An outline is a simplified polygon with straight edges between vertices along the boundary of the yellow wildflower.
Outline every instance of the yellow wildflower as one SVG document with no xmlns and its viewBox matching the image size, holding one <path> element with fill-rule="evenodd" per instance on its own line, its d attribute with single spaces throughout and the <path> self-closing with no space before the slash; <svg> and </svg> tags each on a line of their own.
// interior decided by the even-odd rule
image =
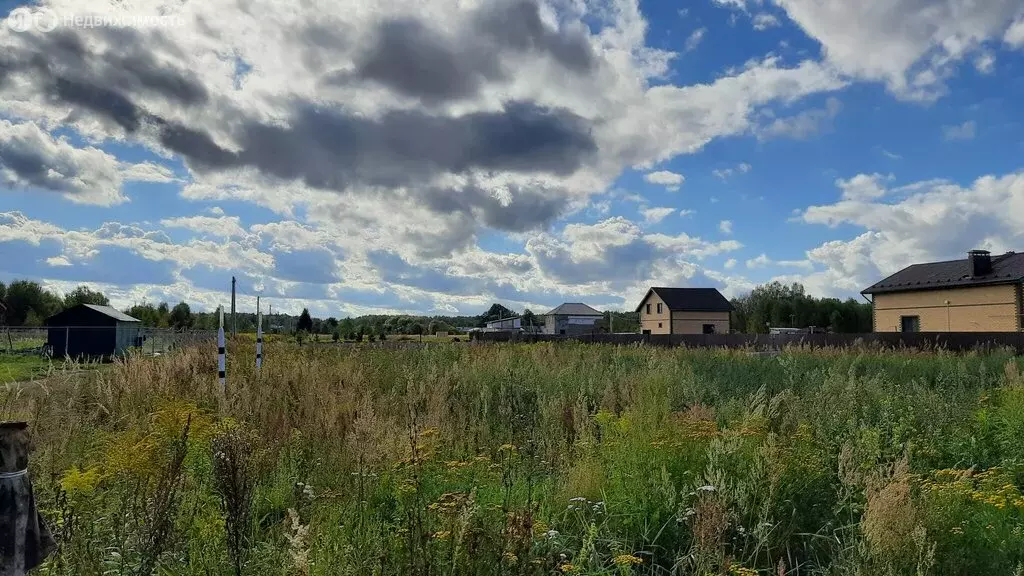
<svg viewBox="0 0 1024 576">
<path fill-rule="evenodd" d="M 640 558 L 631 554 L 625 554 L 617 556 L 613 559 L 614 564 L 621 567 L 641 564 L 644 561 Z"/>
<path fill-rule="evenodd" d="M 94 467 L 83 471 L 76 466 L 67 471 L 60 482 L 62 490 L 71 495 L 91 493 L 101 481 L 102 476 L 98 468 Z"/>
</svg>

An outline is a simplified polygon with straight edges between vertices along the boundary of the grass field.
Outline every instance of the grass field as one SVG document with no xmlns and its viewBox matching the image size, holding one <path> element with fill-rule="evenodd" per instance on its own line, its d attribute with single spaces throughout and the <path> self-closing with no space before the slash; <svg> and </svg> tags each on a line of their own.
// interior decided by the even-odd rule
<svg viewBox="0 0 1024 576">
<path fill-rule="evenodd" d="M 828 575 L 1021 574 L 1024 568 L 1024 379 L 1021 361 L 1008 354 L 970 355 L 791 350 L 775 358 L 736 351 L 702 351 L 575 345 L 443 345 L 389 349 L 366 346 L 298 348 L 286 342 L 268 343 L 264 373 L 254 374 L 251 342 L 230 345 L 227 394 L 217 391 L 214 348 L 188 349 L 160 358 L 140 358 L 0 399 L 4 418 L 31 418 L 36 449 L 31 465 L 39 503 L 63 545 L 41 574 L 416 574 L 559 574 Z"/>
<path fill-rule="evenodd" d="M 50 361 L 37 355 L 25 355 L 0 353 L 0 385 L 15 382 L 27 381 L 46 374 L 50 367 Z"/>
</svg>

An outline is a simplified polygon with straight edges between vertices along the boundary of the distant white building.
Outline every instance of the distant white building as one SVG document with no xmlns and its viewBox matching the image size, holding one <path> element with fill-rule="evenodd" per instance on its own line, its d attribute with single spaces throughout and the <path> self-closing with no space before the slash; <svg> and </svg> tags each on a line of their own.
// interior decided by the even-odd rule
<svg viewBox="0 0 1024 576">
<path fill-rule="evenodd" d="M 603 313 L 583 303 L 564 303 L 545 314 L 544 333 L 558 335 L 570 335 L 589 334 L 597 331 L 596 323 L 604 317 Z"/>
<path fill-rule="evenodd" d="M 512 317 L 486 322 L 486 331 L 505 331 L 520 330 L 522 327 L 520 317 Z"/>
</svg>

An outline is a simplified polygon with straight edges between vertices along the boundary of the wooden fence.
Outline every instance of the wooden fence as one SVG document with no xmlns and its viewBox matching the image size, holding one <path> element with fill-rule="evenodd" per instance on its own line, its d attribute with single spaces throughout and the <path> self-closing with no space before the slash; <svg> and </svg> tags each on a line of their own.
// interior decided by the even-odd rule
<svg viewBox="0 0 1024 576">
<path fill-rule="evenodd" d="M 667 347 L 682 346 L 696 348 L 739 348 L 776 349 L 792 345 L 801 345 L 813 347 L 848 347 L 861 346 L 885 348 L 942 349 L 953 351 L 963 351 L 1000 348 L 1012 348 L 1019 354 L 1024 354 L 1024 333 L 986 333 L 976 332 L 938 333 L 877 333 L 855 334 L 782 334 L 778 335 L 756 334 L 672 335 L 617 334 L 599 334 L 566 336 L 504 332 L 479 332 L 470 334 L 473 342 L 516 342 L 520 343 L 574 341 L 625 345 L 638 344 Z"/>
</svg>

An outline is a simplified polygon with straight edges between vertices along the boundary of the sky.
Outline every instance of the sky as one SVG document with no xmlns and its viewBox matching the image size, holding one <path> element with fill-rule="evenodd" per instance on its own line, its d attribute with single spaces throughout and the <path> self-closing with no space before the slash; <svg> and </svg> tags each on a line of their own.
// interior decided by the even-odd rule
<svg viewBox="0 0 1024 576">
<path fill-rule="evenodd" d="M 231 276 L 238 277 L 239 310 L 253 310 L 256 294 L 281 313 L 308 309 L 320 317 L 396 313 L 476 315 L 494 303 L 542 312 L 566 301 L 585 302 L 599 309 L 633 309 L 650 286 L 711 286 L 734 298 L 767 281 L 801 282 L 812 295 L 846 298 L 911 263 L 964 257 L 969 249 L 1024 250 L 1024 8 L 1018 0 L 344 0 L 46 0 L 30 4 L 0 0 L 0 115 L 0 282 L 27 277 L 61 292 L 83 283 L 105 292 L 116 306 L 183 299 L 202 311 L 228 303 Z"/>
</svg>

